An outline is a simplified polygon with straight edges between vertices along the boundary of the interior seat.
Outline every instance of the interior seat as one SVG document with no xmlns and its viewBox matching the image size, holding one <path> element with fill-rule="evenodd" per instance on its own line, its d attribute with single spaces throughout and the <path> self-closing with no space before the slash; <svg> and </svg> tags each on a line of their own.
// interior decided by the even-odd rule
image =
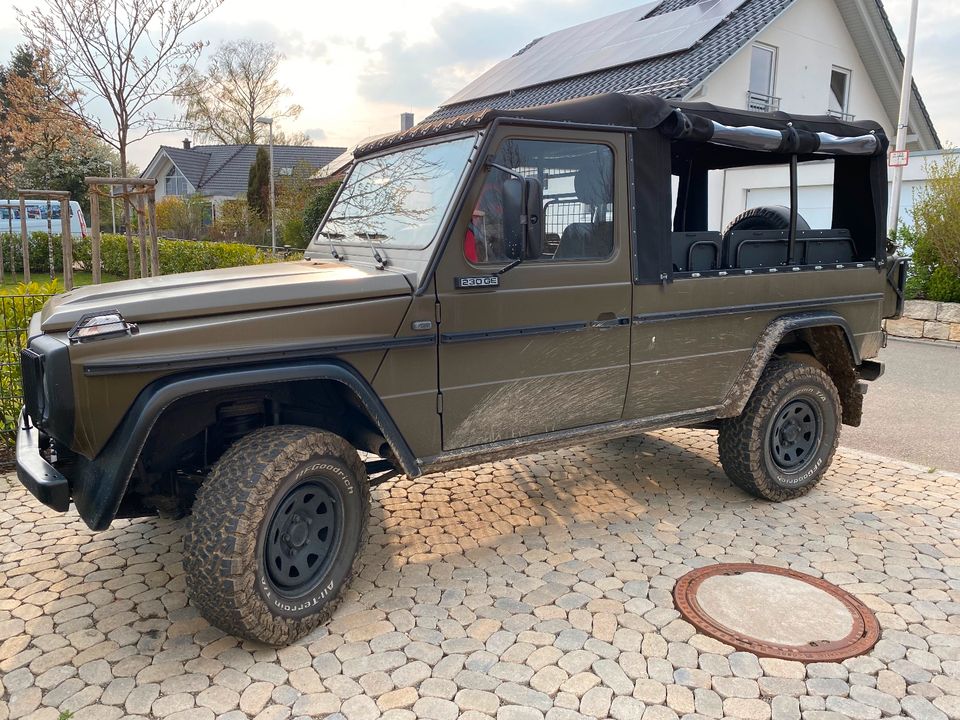
<svg viewBox="0 0 960 720">
<path fill-rule="evenodd" d="M 612 254 L 614 243 L 613 223 L 605 221 L 607 205 L 612 202 L 612 194 L 611 179 L 604 177 L 599 167 L 587 166 L 580 169 L 574 176 L 574 186 L 578 201 L 589 207 L 593 222 L 570 223 L 564 230 L 554 257 L 560 259 L 592 259 L 605 258 Z"/>
</svg>

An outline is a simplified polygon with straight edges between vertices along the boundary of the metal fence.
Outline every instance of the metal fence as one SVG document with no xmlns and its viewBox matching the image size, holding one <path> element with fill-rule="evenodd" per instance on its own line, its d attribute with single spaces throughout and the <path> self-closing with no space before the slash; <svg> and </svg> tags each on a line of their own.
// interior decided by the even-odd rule
<svg viewBox="0 0 960 720">
<path fill-rule="evenodd" d="M 9 464 L 13 459 L 13 448 L 15 444 L 18 418 L 23 403 L 20 364 L 20 352 L 26 344 L 29 322 L 34 313 L 39 311 L 51 296 L 46 294 L 26 295 L 0 294 L 0 464 Z"/>
</svg>

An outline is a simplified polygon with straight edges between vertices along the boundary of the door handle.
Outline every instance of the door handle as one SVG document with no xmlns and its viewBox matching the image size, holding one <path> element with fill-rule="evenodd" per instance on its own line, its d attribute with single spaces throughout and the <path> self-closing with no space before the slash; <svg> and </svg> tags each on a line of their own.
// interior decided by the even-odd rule
<svg viewBox="0 0 960 720">
<path fill-rule="evenodd" d="M 590 323 L 591 328 L 602 330 L 610 329 L 626 325 L 630 322 L 629 318 L 622 318 L 618 317 L 613 313 L 603 313 Z"/>
</svg>

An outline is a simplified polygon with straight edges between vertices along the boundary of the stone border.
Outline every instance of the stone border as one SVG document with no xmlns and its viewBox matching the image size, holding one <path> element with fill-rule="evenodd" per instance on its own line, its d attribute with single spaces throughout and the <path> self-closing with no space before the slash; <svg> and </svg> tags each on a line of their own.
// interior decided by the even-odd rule
<svg viewBox="0 0 960 720">
<path fill-rule="evenodd" d="M 951 303 L 920 300 L 905 301 L 902 318 L 884 320 L 884 328 L 890 336 L 905 338 L 922 338 L 941 341 L 960 342 L 960 303 Z"/>
</svg>

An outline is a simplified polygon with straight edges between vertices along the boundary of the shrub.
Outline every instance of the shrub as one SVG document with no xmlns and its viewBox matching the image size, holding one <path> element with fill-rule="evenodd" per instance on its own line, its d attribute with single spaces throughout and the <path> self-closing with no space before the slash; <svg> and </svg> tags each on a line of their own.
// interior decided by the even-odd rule
<svg viewBox="0 0 960 720">
<path fill-rule="evenodd" d="M 163 275 L 178 273 L 267 263 L 274 261 L 269 255 L 252 246 L 240 243 L 227 243 L 203 241 L 186 241 L 158 239 L 160 271 Z M 125 236 L 106 234 L 101 238 L 101 268 L 104 273 L 124 277 L 127 273 L 127 257 Z M 93 268 L 88 250 L 82 257 L 78 254 L 75 259 L 86 270 Z M 134 241 L 135 267 L 139 267 L 139 243 Z"/>
<path fill-rule="evenodd" d="M 960 278 L 950 266 L 942 265 L 933 270 L 926 285 L 925 292 L 925 298 L 934 301 L 960 303 Z"/>
<path fill-rule="evenodd" d="M 49 262 L 50 254 L 48 240 L 48 234 L 44 232 L 34 232 L 28 237 L 30 272 L 40 274 L 49 272 Z M 16 273 L 23 271 L 21 236 L 17 234 L 4 233 L 0 238 L 2 245 L 4 268 L 9 271 Z M 59 233 L 52 236 L 53 248 L 54 272 L 59 273 L 63 270 L 61 239 Z M 73 240 L 75 248 L 83 239 L 75 236 Z"/>
<path fill-rule="evenodd" d="M 28 284 L 21 283 L 12 289 L 0 291 L 0 320 L 3 330 L 0 339 L 0 438 L 0 442 L 11 448 L 15 440 L 14 432 L 22 404 L 22 387 L 20 369 L 20 351 L 26 343 L 29 322 L 33 315 L 41 309 L 49 297 L 63 291 L 63 287 L 57 280 L 45 283 L 32 282 Z"/>
<path fill-rule="evenodd" d="M 316 194 L 307 204 L 303 217 L 303 233 L 304 239 L 303 248 L 311 240 L 334 198 L 341 184 L 341 180 L 335 180 L 322 185 Z"/>
<path fill-rule="evenodd" d="M 906 289 L 907 297 L 960 303 L 960 154 L 948 153 L 939 161 L 931 162 L 927 164 L 928 182 L 915 193 L 913 210 L 914 227 L 899 227 L 896 237 L 899 245 L 911 254 L 911 266 Z"/>
</svg>

